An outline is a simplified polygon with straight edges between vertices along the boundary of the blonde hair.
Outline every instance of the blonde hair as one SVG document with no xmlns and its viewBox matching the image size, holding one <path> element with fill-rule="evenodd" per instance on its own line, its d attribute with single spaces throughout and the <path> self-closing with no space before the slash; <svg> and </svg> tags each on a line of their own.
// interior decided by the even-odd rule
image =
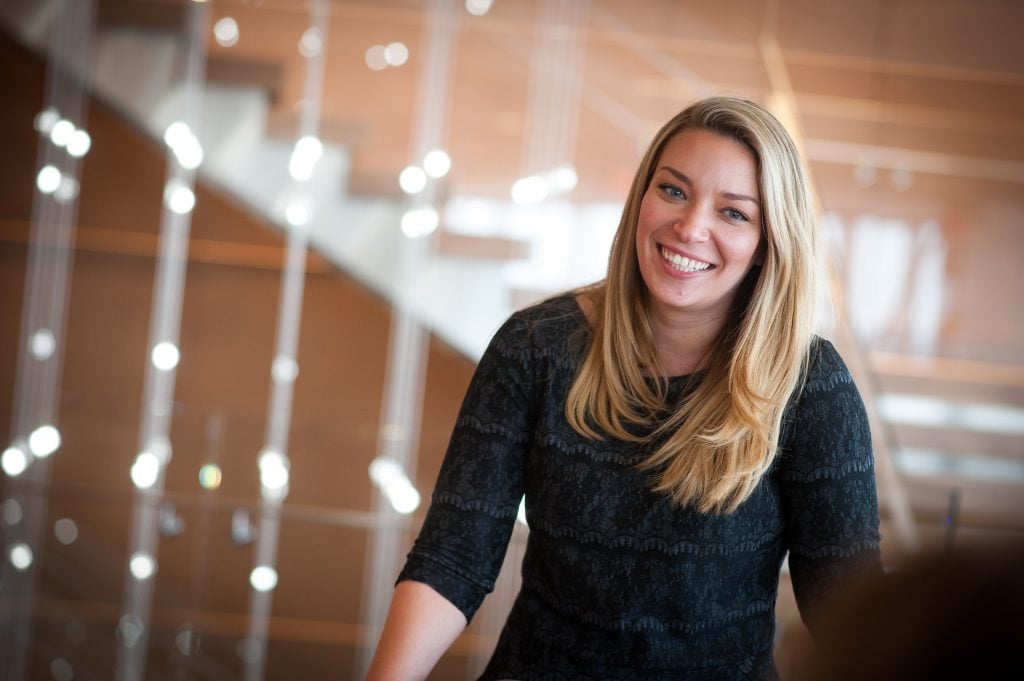
<svg viewBox="0 0 1024 681">
<path fill-rule="evenodd" d="M 608 436 L 629 441 L 659 443 L 655 451 L 640 465 L 653 473 L 653 490 L 668 493 L 675 502 L 708 513 L 731 513 L 750 496 L 776 456 L 783 413 L 789 399 L 801 386 L 812 336 L 815 299 L 815 214 L 807 175 L 794 144 L 779 121 L 760 106 L 739 98 L 715 97 L 696 102 L 669 121 L 655 136 L 634 178 L 610 254 L 607 278 L 601 283 L 579 292 L 594 302 L 593 327 L 588 351 L 567 397 L 566 419 L 578 433 L 593 440 Z M 645 285 L 638 267 L 636 232 L 640 205 L 665 144 L 684 129 L 706 130 L 740 141 L 754 153 L 762 207 L 763 265 L 753 267 L 735 297 L 729 318 L 708 359 L 703 377 L 677 408 L 666 404 L 669 383 L 659 370 Z M 648 431 L 650 435 L 638 436 L 635 427 Z"/>
</svg>

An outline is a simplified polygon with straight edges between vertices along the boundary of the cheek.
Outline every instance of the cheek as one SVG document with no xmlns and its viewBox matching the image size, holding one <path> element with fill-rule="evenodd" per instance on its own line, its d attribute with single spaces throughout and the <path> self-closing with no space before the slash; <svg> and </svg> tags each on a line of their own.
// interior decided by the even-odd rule
<svg viewBox="0 0 1024 681">
<path fill-rule="evenodd" d="M 762 240 L 760 234 L 752 234 L 748 232 L 740 232 L 733 235 L 722 244 L 721 247 L 735 263 L 746 267 L 755 263 L 761 252 L 761 244 Z"/>
<path fill-rule="evenodd" d="M 746 247 L 746 251 L 749 255 L 752 261 L 756 261 L 760 256 L 763 251 L 762 245 L 763 240 L 759 234 L 752 238 L 748 238 Z"/>
<path fill-rule="evenodd" d="M 638 244 L 646 239 L 654 230 L 658 223 L 658 218 L 656 209 L 647 201 L 645 197 L 641 204 L 638 216 L 637 230 L 636 231 Z"/>
</svg>

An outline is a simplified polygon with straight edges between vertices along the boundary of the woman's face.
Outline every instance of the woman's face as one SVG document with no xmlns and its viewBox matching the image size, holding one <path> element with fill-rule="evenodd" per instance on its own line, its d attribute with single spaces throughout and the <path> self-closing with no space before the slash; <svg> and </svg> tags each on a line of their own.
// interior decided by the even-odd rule
<svg viewBox="0 0 1024 681">
<path fill-rule="evenodd" d="M 698 321 L 725 316 L 740 284 L 755 262 L 761 241 L 761 205 L 755 157 L 750 149 L 736 140 L 703 130 L 687 129 L 670 139 L 663 150 L 640 206 L 636 235 L 638 262 L 656 318 Z"/>
</svg>

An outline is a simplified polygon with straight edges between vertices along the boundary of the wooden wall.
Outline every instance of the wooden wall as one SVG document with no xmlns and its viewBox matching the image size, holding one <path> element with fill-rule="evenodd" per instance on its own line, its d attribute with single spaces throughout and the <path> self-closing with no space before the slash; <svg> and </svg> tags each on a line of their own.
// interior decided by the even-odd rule
<svg viewBox="0 0 1024 681">
<path fill-rule="evenodd" d="M 59 424 L 64 444 L 54 456 L 47 527 L 60 517 L 71 517 L 79 527 L 79 540 L 65 547 L 48 530 L 42 556 L 35 613 L 32 678 L 50 679 L 49 663 L 58 652 L 74 663 L 79 678 L 111 678 L 134 491 L 128 472 L 136 453 L 165 162 L 164 150 L 94 99 L 86 126 L 94 142 L 82 165 L 80 208 L 69 301 L 64 373 L 59 392 Z M 264 435 L 283 247 L 281 234 L 241 206 L 200 184 L 193 216 L 172 427 L 173 458 L 167 470 L 166 491 L 186 525 L 183 535 L 160 542 L 149 678 L 238 678 L 240 665 L 234 644 L 246 632 L 252 547 L 234 547 L 229 534 L 232 510 L 258 505 L 259 481 L 256 460 Z M 367 468 L 375 453 L 391 313 L 389 305 L 313 254 L 307 273 L 290 443 L 291 481 L 282 525 L 267 678 L 348 678 L 360 636 L 359 615 L 367 531 L 344 520 L 372 507 Z M 0 42 L 5 98 L 0 120 L 0 443 L 9 442 L 22 300 L 39 137 L 32 128 L 33 118 L 43 107 L 44 63 L 3 36 Z M 430 340 L 417 487 L 427 501 L 473 363 L 439 341 Z M 173 637 L 188 623 L 202 631 L 201 655 L 186 658 L 177 650 Z M 198 484 L 198 468 L 209 460 L 217 460 L 224 473 L 220 489 L 206 492 Z"/>
</svg>

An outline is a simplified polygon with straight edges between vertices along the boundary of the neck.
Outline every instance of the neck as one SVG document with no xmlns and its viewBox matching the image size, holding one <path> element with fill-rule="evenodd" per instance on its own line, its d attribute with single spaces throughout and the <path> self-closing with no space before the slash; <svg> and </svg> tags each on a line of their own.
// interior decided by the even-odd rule
<svg viewBox="0 0 1024 681">
<path fill-rule="evenodd" d="M 725 324 L 725 318 L 720 315 L 675 315 L 653 308 L 651 313 L 655 350 L 661 370 L 668 376 L 688 375 L 706 367 L 714 343 L 718 339 Z"/>
</svg>

